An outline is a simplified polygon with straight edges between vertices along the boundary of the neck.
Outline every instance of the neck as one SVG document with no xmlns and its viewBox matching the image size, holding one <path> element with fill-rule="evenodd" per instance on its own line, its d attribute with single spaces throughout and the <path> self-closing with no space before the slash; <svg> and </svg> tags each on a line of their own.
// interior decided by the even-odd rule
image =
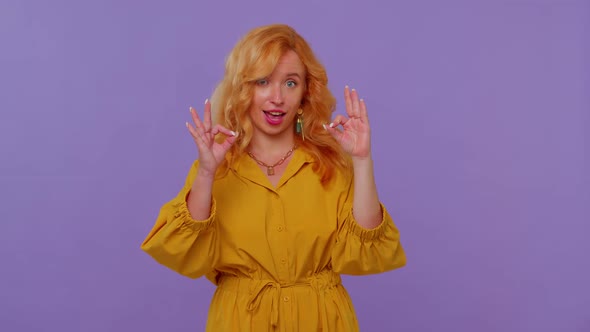
<svg viewBox="0 0 590 332">
<path fill-rule="evenodd" d="M 256 155 L 261 159 L 269 162 L 273 162 L 283 157 L 295 144 L 294 134 L 286 135 L 282 137 L 269 137 L 265 135 L 261 135 L 255 132 L 249 146 L 249 151 Z"/>
</svg>

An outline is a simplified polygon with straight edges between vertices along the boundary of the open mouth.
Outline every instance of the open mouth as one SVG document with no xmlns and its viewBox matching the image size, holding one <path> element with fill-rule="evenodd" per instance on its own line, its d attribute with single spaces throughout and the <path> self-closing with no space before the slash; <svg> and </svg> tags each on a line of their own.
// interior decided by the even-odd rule
<svg viewBox="0 0 590 332">
<path fill-rule="evenodd" d="M 276 125 L 280 124 L 283 120 L 283 118 L 286 114 L 285 112 L 281 111 L 272 110 L 270 111 L 263 111 L 265 115 L 267 122 L 272 125 Z"/>
</svg>

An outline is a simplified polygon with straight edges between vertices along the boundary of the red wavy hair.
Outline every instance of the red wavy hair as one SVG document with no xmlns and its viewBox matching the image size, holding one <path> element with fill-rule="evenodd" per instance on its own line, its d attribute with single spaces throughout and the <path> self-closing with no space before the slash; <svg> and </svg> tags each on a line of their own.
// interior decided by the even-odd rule
<svg viewBox="0 0 590 332">
<path fill-rule="evenodd" d="M 308 43 L 289 25 L 275 24 L 255 28 L 238 41 L 226 60 L 224 77 L 217 86 L 211 98 L 213 121 L 241 134 L 230 150 L 220 169 L 226 171 L 235 158 L 245 153 L 253 134 L 253 127 L 248 111 L 250 107 L 256 81 L 271 74 L 283 54 L 291 49 L 298 55 L 306 70 L 305 90 L 301 104 L 303 112 L 305 142 L 296 134 L 297 146 L 311 154 L 315 161 L 313 169 L 320 177 L 323 184 L 327 184 L 338 170 L 346 172 L 351 170 L 351 163 L 349 158 L 335 139 L 323 128 L 323 124 L 329 123 L 335 110 L 336 100 L 328 88 L 328 79 L 325 68 L 316 57 Z"/>
</svg>

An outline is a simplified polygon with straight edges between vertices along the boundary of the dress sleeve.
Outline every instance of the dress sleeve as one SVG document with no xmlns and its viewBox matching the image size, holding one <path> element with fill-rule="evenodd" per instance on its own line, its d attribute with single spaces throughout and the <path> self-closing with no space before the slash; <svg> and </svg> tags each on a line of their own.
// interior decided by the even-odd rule
<svg viewBox="0 0 590 332">
<path fill-rule="evenodd" d="M 332 250 L 332 266 L 335 272 L 344 274 L 357 275 L 375 274 L 399 268 L 406 264 L 406 256 L 401 244 L 399 232 L 385 206 L 380 202 L 382 215 L 380 224 L 372 229 L 367 229 L 357 223 L 353 215 L 352 203 L 353 197 L 353 186 L 351 181 L 343 198 L 343 202 L 339 208 L 338 232 L 335 245 Z"/>
<path fill-rule="evenodd" d="M 213 272 L 213 262 L 215 258 L 216 235 L 215 228 L 216 202 L 212 199 L 211 213 L 207 220 L 197 220 L 193 219 L 188 209 L 186 200 L 190 192 L 197 170 L 198 160 L 191 167 L 184 186 L 177 196 L 162 206 L 155 223 L 140 248 L 161 264 L 189 278 L 198 278 L 206 274 L 210 277 Z"/>
</svg>

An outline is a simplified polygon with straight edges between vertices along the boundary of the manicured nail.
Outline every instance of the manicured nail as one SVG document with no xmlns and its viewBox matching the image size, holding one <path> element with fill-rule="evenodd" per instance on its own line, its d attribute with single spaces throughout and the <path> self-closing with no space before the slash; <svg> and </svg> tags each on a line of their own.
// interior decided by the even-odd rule
<svg viewBox="0 0 590 332">
<path fill-rule="evenodd" d="M 349 86 L 347 85 L 346 84 L 345 89 L 349 89 Z"/>
<path fill-rule="evenodd" d="M 185 122 L 185 126 L 188 128 L 189 125 L 188 122 Z"/>
<path fill-rule="evenodd" d="M 327 129 L 326 124 L 322 124 L 323 127 L 326 131 Z"/>
<path fill-rule="evenodd" d="M 364 99 L 362 98 L 361 97 L 360 102 L 364 103 Z"/>
<path fill-rule="evenodd" d="M 189 112 L 192 113 L 192 107 L 189 106 Z"/>
<path fill-rule="evenodd" d="M 332 123 L 334 122 L 330 123 L 329 127 L 330 125 L 330 128 L 332 128 L 334 127 L 334 123 Z"/>
<path fill-rule="evenodd" d="M 353 87 L 351 91 L 356 91 Z"/>
<path fill-rule="evenodd" d="M 238 134 L 236 132 L 232 131 L 231 130 L 231 134 L 235 137 L 237 137 Z"/>
<path fill-rule="evenodd" d="M 205 104 L 207 104 L 209 100 L 208 97 L 205 101 Z"/>
</svg>

